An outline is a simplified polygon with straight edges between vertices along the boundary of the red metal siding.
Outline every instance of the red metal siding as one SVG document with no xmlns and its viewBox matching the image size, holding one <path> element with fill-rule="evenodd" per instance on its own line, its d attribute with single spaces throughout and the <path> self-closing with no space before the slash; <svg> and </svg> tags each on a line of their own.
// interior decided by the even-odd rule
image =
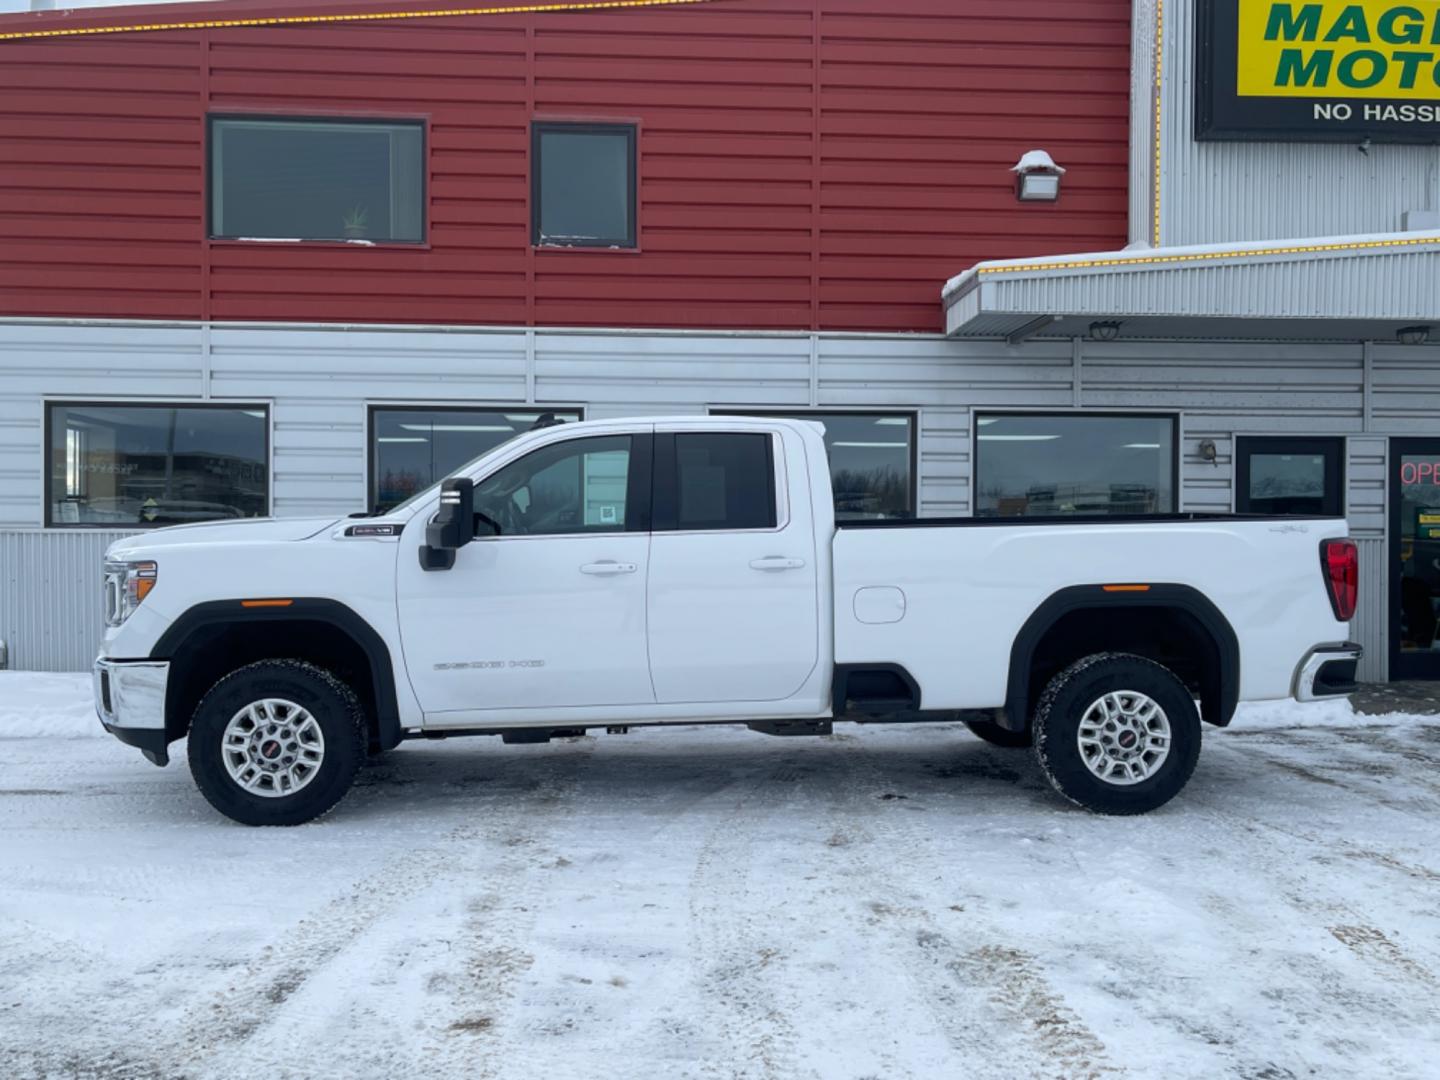
<svg viewBox="0 0 1440 1080">
<path fill-rule="evenodd" d="M 1129 0 L 724 0 L 687 7 L 157 32 L 0 42 L 0 314 L 324 321 L 914 331 L 941 329 L 941 282 L 980 259 L 1115 248 L 1125 244 L 1129 76 Z M 419 248 L 208 242 L 204 236 L 204 118 L 208 111 L 415 116 L 429 121 L 429 246 Z M 627 119 L 640 123 L 639 252 L 536 250 L 529 245 L 528 124 L 533 117 Z M 1008 167 L 1032 147 L 1043 147 L 1069 169 L 1059 204 L 1018 204 Z M 265 10 L 235 3 L 205 6 L 206 19 Z M 43 23 L 0 18 L 0 32 Z"/>
</svg>

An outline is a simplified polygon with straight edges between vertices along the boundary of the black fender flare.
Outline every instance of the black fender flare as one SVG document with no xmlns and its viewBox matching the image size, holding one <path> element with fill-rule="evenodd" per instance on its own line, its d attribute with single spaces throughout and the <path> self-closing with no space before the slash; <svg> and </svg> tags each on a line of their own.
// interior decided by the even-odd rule
<svg viewBox="0 0 1440 1080">
<path fill-rule="evenodd" d="M 194 605 L 173 621 L 151 649 L 150 659 L 171 660 L 195 631 L 218 625 L 241 625 L 296 621 L 327 623 L 348 636 L 366 655 L 371 669 L 372 691 L 376 707 L 377 741 L 381 749 L 390 749 L 399 744 L 403 736 L 400 721 L 394 671 L 389 648 L 372 626 L 352 609 L 341 602 L 326 598 L 305 597 L 291 599 L 283 605 L 248 606 L 240 599 L 207 601 Z"/>
<path fill-rule="evenodd" d="M 1239 701 L 1240 653 L 1234 629 L 1213 602 L 1192 586 L 1171 583 L 1150 585 L 1143 591 L 1108 591 L 1100 584 L 1072 586 L 1059 590 L 1041 603 L 1024 623 L 1012 644 L 1005 707 L 1006 726 L 1021 731 L 1028 721 L 1031 707 L 1029 681 L 1034 652 L 1042 638 L 1062 617 L 1076 611 L 1093 609 L 1120 610 L 1139 608 L 1167 608 L 1181 611 L 1195 619 L 1214 644 L 1219 669 L 1206 678 L 1202 691 L 1202 720 L 1220 727 L 1229 725 Z"/>
</svg>

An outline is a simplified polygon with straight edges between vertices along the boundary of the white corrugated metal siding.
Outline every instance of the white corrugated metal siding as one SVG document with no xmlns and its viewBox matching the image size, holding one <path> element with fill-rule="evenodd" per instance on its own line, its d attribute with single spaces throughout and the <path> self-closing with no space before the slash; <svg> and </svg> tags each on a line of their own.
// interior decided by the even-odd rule
<svg viewBox="0 0 1440 1080">
<path fill-rule="evenodd" d="M 1378 343 L 1372 346 L 1373 363 L 1371 397 L 1373 422 L 1376 430 L 1388 433 L 1421 436 L 1440 436 L 1440 348 Z M 1436 293 L 1437 317 L 1440 321 L 1440 292 Z"/>
<path fill-rule="evenodd" d="M 98 634 L 98 567 L 103 548 L 122 532 L 42 530 L 43 404 L 48 397 L 149 397 L 229 399 L 272 402 L 276 514 L 354 511 L 366 503 L 366 405 L 377 403 L 581 404 L 591 417 L 705 412 L 709 407 L 894 408 L 918 413 L 918 509 L 927 516 L 971 513 L 973 412 L 989 408 L 1137 410 L 1181 413 L 1181 509 L 1231 511 L 1235 434 L 1350 435 L 1349 500 L 1352 524 L 1364 543 L 1366 583 L 1357 631 L 1372 650 L 1366 673 L 1377 675 L 1383 648 L 1385 440 L 1388 434 L 1435 433 L 1440 404 L 1440 348 L 1372 344 L 1367 433 L 1365 345 L 1279 342 L 1033 340 L 1013 347 L 1000 340 L 949 340 L 933 335 L 841 335 L 489 330 L 216 326 L 208 335 L 193 327 L 0 323 L 0 635 L 10 641 L 16 666 L 79 669 L 88 664 Z M 1217 443 L 1214 463 L 1199 454 L 1205 438 Z"/>
<path fill-rule="evenodd" d="M 1134 0 L 1132 22 L 1131 97 L 1131 124 L 1129 170 L 1129 240 L 1132 245 L 1152 245 L 1153 196 L 1154 112 L 1154 89 L 1157 0 Z"/>
<path fill-rule="evenodd" d="M 1198 142 L 1193 139 L 1196 0 L 1164 0 L 1164 121 L 1162 131 L 1161 244 L 1174 245 L 1399 231 L 1405 211 L 1435 208 L 1436 186 L 1440 181 L 1440 146 L 1374 145 L 1363 155 L 1353 144 L 1316 144 L 1273 142 Z M 1153 0 L 1136 4 L 1136 38 L 1154 33 Z M 1385 297 L 1378 286 L 1368 293 L 1377 302 Z"/>
<path fill-rule="evenodd" d="M 1365 647 L 1365 655 L 1360 667 L 1360 678 L 1366 681 L 1383 681 L 1388 675 L 1388 601 L 1389 547 L 1386 539 L 1387 515 L 1388 441 L 1383 436 L 1351 436 L 1347 443 L 1346 480 L 1346 510 L 1352 535 L 1357 541 L 1360 557 L 1360 600 L 1356 619 L 1351 623 L 1352 637 Z"/>
<path fill-rule="evenodd" d="M 0 638 L 8 642 L 10 667 L 21 670 L 72 671 L 88 669 L 104 630 L 101 600 L 101 563 L 106 547 L 131 533 L 102 531 L 0 531 Z"/>
<path fill-rule="evenodd" d="M 1384 539 L 1357 539 L 1360 561 L 1360 595 L 1362 599 L 1351 625 L 1352 638 L 1364 646 L 1364 655 L 1358 670 L 1360 681 L 1385 681 L 1388 676 L 1388 614 L 1387 610 L 1388 546 Z"/>
</svg>

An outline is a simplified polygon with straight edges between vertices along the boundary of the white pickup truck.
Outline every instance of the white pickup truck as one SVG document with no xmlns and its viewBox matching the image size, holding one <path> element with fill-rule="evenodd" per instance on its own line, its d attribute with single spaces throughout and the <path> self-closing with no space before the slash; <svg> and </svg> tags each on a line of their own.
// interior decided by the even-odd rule
<svg viewBox="0 0 1440 1080">
<path fill-rule="evenodd" d="M 217 810 L 247 825 L 299 824 L 326 812 L 344 796 L 363 758 L 412 738 L 499 733 L 507 743 L 542 742 L 594 728 L 732 722 L 774 735 L 829 734 L 834 720 L 887 723 L 964 720 L 978 736 L 1004 746 L 1033 745 L 1039 766 L 1062 795 L 1096 812 L 1130 814 L 1157 808 L 1181 791 L 1198 761 L 1201 721 L 1227 725 L 1238 701 L 1345 694 L 1352 690 L 1360 647 L 1345 638 L 1356 600 L 1357 556 L 1343 521 L 1187 515 L 1142 518 L 835 521 L 822 426 L 792 419 L 696 418 L 595 421 L 546 427 L 519 435 L 382 516 L 251 521 L 166 528 L 116 542 L 105 555 L 106 634 L 93 676 L 98 710 L 105 729 L 164 766 L 169 744 L 186 736 L 194 781 Z"/>
</svg>

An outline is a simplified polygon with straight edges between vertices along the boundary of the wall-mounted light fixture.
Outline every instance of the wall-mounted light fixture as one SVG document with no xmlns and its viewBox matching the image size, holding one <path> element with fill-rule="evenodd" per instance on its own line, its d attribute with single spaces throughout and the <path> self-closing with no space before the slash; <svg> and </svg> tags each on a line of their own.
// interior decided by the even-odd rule
<svg viewBox="0 0 1440 1080">
<path fill-rule="evenodd" d="M 1058 199 L 1062 175 L 1067 171 L 1057 164 L 1045 150 L 1028 150 L 1011 170 L 1016 174 L 1017 198 L 1022 201 L 1054 201 Z"/>
<path fill-rule="evenodd" d="M 1118 338 L 1121 325 L 1120 321 L 1108 320 L 1090 322 L 1088 330 L 1090 338 L 1097 341 L 1109 342 L 1114 341 Z"/>
<path fill-rule="evenodd" d="M 1423 345 L 1428 341 L 1430 329 L 1429 325 L 1417 325 L 1400 328 L 1396 333 L 1396 338 L 1401 344 L 1410 345 Z"/>
<path fill-rule="evenodd" d="M 1197 449 L 1199 457 L 1203 460 L 1214 465 L 1218 465 L 1218 456 L 1216 444 L 1213 439 L 1204 439 L 1199 442 Z"/>
</svg>

